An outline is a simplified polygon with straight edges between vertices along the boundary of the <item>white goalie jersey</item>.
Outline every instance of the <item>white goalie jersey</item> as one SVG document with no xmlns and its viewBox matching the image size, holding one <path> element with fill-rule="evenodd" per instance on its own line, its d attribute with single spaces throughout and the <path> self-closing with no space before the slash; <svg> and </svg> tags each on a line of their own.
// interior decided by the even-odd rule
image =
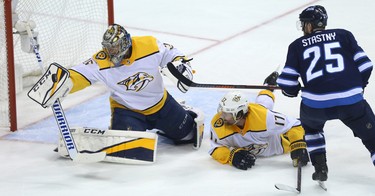
<svg viewBox="0 0 375 196">
<path fill-rule="evenodd" d="M 160 72 L 160 68 L 164 67 L 167 63 L 186 56 L 182 52 L 170 45 L 161 43 L 155 38 L 151 36 L 143 36 L 141 37 L 132 37 L 132 53 L 129 59 L 125 59 L 121 62 L 122 66 L 114 67 L 108 56 L 104 51 L 100 51 L 91 58 L 84 62 L 74 67 L 70 70 L 70 77 L 74 84 L 71 93 L 82 89 L 98 81 L 104 82 L 111 92 L 111 104 L 119 107 L 123 107 L 146 114 L 155 113 L 160 104 L 164 104 L 166 97 L 166 92 L 162 76 Z"/>
</svg>

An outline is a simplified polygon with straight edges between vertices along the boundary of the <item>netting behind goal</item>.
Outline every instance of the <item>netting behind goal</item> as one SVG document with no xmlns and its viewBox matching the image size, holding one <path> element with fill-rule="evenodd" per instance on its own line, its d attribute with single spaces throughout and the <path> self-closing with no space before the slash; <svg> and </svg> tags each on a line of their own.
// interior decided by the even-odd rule
<svg viewBox="0 0 375 196">
<path fill-rule="evenodd" d="M 113 13 L 108 13 L 114 9 L 108 6 L 113 6 L 113 1 L 103 0 L 19 0 L 16 6 L 13 5 L 12 11 L 17 13 L 19 20 L 24 21 L 33 20 L 36 24 L 35 32 L 38 31 L 39 52 L 45 68 L 52 62 L 56 62 L 68 68 L 85 60 L 101 48 L 101 40 L 104 32 L 108 25 L 109 21 L 113 20 Z M 0 42 L 1 46 L 0 55 L 0 89 L 1 93 L 0 102 L 0 128 L 5 127 L 9 127 L 9 122 L 7 119 L 9 116 L 9 108 L 5 102 L 9 102 L 9 88 L 15 88 L 19 93 L 23 90 L 27 90 L 39 79 L 41 72 L 34 53 L 26 53 L 21 50 L 20 36 L 17 34 L 13 34 L 13 48 L 4 47 L 10 36 L 5 33 L 6 23 L 11 21 L 7 15 L 4 6 L 8 0 L 1 0 L 0 17 Z M 14 67 L 16 84 L 13 86 L 8 86 L 8 69 L 11 63 Z M 6 56 L 10 49 L 14 51 L 14 63 L 10 62 Z"/>
</svg>

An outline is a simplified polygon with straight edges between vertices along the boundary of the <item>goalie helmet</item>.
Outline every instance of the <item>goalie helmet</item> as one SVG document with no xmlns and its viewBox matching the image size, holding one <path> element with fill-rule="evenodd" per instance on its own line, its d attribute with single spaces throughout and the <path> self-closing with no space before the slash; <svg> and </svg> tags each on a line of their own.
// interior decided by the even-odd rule
<svg viewBox="0 0 375 196">
<path fill-rule="evenodd" d="M 299 17 L 301 24 L 302 28 L 306 22 L 311 23 L 313 27 L 313 29 L 318 28 L 323 28 L 327 25 L 327 21 L 328 17 L 327 13 L 324 7 L 319 5 L 314 5 L 316 6 L 310 6 L 303 10 L 299 16 Z"/>
<path fill-rule="evenodd" d="M 102 46 L 104 51 L 109 55 L 110 59 L 114 64 L 115 66 L 119 66 L 124 57 L 132 45 L 132 43 L 130 35 L 125 29 L 125 28 L 117 24 L 112 24 L 114 25 L 110 25 L 106 31 L 103 36 Z"/>
<path fill-rule="evenodd" d="M 249 104 L 246 98 L 241 92 L 237 91 L 233 91 L 228 93 L 221 99 L 218 109 L 219 114 L 220 112 L 225 115 L 230 114 L 233 118 L 234 122 L 233 125 L 235 123 L 246 115 L 248 111 L 248 104 Z"/>
</svg>

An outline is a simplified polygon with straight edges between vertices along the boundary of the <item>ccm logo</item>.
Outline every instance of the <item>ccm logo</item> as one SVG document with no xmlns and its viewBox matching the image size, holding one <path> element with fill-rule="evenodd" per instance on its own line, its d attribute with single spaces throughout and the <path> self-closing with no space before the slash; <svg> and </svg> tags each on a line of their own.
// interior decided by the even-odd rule
<svg viewBox="0 0 375 196">
<path fill-rule="evenodd" d="M 49 72 L 46 72 L 38 82 L 38 84 L 37 82 L 33 88 L 33 91 L 36 92 L 39 88 L 39 87 L 43 85 L 50 76 L 51 75 L 51 71 L 47 71 Z"/>
<path fill-rule="evenodd" d="M 92 129 L 86 128 L 84 131 L 84 133 L 96 134 L 100 135 L 104 135 L 105 131 L 105 130 L 96 129 Z"/>
</svg>

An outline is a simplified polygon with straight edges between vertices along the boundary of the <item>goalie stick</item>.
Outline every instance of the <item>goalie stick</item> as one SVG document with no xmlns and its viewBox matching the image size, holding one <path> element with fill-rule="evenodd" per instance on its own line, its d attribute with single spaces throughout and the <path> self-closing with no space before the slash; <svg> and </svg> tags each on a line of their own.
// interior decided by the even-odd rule
<svg viewBox="0 0 375 196">
<path fill-rule="evenodd" d="M 181 82 L 186 85 L 190 87 L 205 88 L 226 88 L 245 89 L 280 89 L 280 87 L 276 86 L 255 85 L 246 85 L 226 84 L 220 84 L 196 83 L 187 78 L 180 73 L 172 63 L 168 63 L 167 66 L 167 67 L 169 71 L 174 77 L 178 79 L 178 82 Z"/>
<path fill-rule="evenodd" d="M 52 110 L 62 137 L 65 143 L 65 146 L 71 159 L 75 162 L 83 163 L 98 162 L 104 160 L 106 154 L 105 152 L 87 153 L 82 153 L 78 152 L 77 147 L 72 136 L 69 126 L 59 99 L 57 99 L 52 106 Z M 31 32 L 30 26 L 26 26 L 26 29 L 31 42 L 32 47 L 39 65 L 43 73 L 45 72 L 39 52 L 39 50 L 36 41 Z"/>
<path fill-rule="evenodd" d="M 298 162 L 297 175 L 297 186 L 296 188 L 283 184 L 275 184 L 275 189 L 276 187 L 279 191 L 280 190 L 288 191 L 296 193 L 301 193 L 301 182 L 302 170 L 302 166 L 301 162 Z"/>
</svg>

